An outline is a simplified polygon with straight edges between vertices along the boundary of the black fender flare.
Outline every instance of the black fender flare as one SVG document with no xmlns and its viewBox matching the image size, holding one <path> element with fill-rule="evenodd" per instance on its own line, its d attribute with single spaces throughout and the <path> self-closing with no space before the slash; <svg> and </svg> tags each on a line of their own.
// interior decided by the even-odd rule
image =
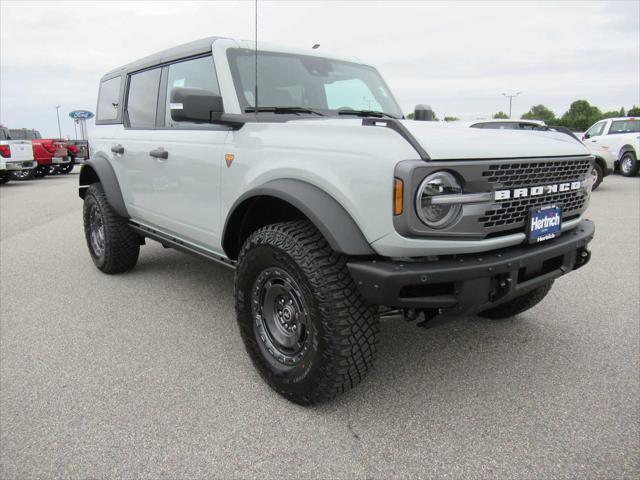
<svg viewBox="0 0 640 480">
<path fill-rule="evenodd" d="M 323 190 L 309 183 L 294 179 L 279 179 L 270 181 L 246 192 L 235 201 L 230 210 L 225 221 L 222 237 L 222 246 L 226 253 L 230 251 L 230 243 L 234 237 L 234 231 L 240 227 L 244 213 L 241 206 L 252 199 L 259 197 L 273 197 L 286 202 L 298 210 L 311 221 L 322 234 L 334 251 L 348 255 L 376 255 L 369 243 L 355 221 L 339 202 Z"/>
<path fill-rule="evenodd" d="M 126 208 L 122 193 L 115 173 L 108 159 L 102 156 L 98 156 L 85 162 L 82 167 L 79 180 L 79 196 L 84 199 L 87 190 L 92 183 L 99 182 L 102 186 L 108 201 L 117 214 L 125 218 L 130 217 Z"/>
</svg>

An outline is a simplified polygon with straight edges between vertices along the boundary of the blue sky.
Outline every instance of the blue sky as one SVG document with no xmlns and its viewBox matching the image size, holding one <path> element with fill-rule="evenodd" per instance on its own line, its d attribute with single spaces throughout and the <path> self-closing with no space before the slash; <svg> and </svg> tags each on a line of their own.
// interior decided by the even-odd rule
<svg viewBox="0 0 640 480">
<path fill-rule="evenodd" d="M 523 91 L 514 102 L 514 117 L 524 113 L 531 105 L 542 103 L 561 115 L 575 99 L 585 98 L 606 111 L 640 103 L 640 4 L 637 0 L 605 2 L 425 2 L 357 1 L 327 2 L 258 0 L 258 35 L 261 40 L 305 48 L 320 42 L 320 50 L 358 57 L 379 68 L 406 113 L 417 103 L 429 103 L 440 116 L 454 115 L 464 119 L 484 118 L 509 107 L 501 92 Z M 76 109 L 94 110 L 99 79 L 104 72 L 135 59 L 175 45 L 211 35 L 254 39 L 254 2 L 149 2 L 18 2 L 3 0 L 0 6 L 0 122 L 10 127 L 37 128 L 47 135 L 57 134 L 55 105 L 62 105 L 64 135 L 74 136 L 74 128 L 67 112 Z"/>
</svg>

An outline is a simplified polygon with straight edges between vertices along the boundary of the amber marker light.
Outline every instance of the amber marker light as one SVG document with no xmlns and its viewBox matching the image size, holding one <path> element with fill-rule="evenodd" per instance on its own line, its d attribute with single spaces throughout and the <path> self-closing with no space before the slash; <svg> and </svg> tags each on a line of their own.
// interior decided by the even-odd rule
<svg viewBox="0 0 640 480">
<path fill-rule="evenodd" d="M 394 215 L 398 215 L 402 214 L 403 210 L 403 189 L 404 185 L 402 180 L 396 178 L 394 181 Z"/>
</svg>

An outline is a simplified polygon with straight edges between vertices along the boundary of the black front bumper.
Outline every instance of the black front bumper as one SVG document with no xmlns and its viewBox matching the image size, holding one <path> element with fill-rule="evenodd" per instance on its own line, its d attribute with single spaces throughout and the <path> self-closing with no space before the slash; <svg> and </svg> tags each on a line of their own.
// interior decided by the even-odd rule
<svg viewBox="0 0 640 480">
<path fill-rule="evenodd" d="M 516 246 L 484 253 L 441 257 L 437 260 L 417 263 L 381 260 L 353 261 L 348 263 L 348 267 L 363 296 L 372 304 L 396 307 L 427 309 L 441 309 L 442 313 L 457 314 L 478 312 L 523 294 L 545 283 L 583 266 L 590 260 L 590 253 L 586 246 L 593 238 L 595 230 L 593 222 L 584 219 L 576 227 L 557 238 L 540 244 Z"/>
</svg>

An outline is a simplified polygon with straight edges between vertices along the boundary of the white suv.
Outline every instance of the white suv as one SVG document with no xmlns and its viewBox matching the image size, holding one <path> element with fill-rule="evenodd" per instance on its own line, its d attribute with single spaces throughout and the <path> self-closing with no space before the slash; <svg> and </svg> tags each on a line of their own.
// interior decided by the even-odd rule
<svg viewBox="0 0 640 480">
<path fill-rule="evenodd" d="M 594 224 L 583 217 L 591 192 L 593 158 L 582 144 L 562 133 L 485 130 L 406 120 L 386 83 L 374 68 L 357 60 L 261 44 L 257 55 L 252 42 L 210 37 L 158 53 L 107 73 L 101 80 L 91 158 L 81 169 L 79 193 L 84 202 L 84 229 L 90 255 L 97 268 L 110 275 L 134 268 L 145 237 L 235 269 L 236 317 L 248 354 L 267 383 L 286 398 L 304 405 L 326 400 L 356 385 L 373 364 L 379 316 L 397 312 L 425 321 L 437 315 L 452 316 L 477 312 L 489 318 L 504 318 L 528 310 L 544 298 L 556 278 L 586 264 L 590 257 L 587 246 L 594 234 Z"/>
<path fill-rule="evenodd" d="M 605 161 L 610 170 L 620 170 L 624 176 L 636 176 L 640 168 L 639 156 L 640 148 L 640 118 L 628 117 L 620 117 L 601 120 L 588 129 L 583 136 L 583 141 L 596 157 Z"/>
</svg>

